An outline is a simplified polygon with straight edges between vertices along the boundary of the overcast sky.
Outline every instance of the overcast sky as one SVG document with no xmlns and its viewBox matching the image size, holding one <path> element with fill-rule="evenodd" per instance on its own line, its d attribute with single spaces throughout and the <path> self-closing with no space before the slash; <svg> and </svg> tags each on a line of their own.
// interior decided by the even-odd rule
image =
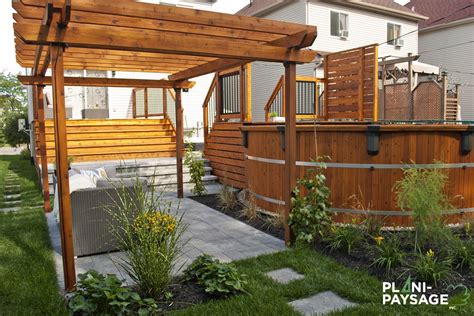
<svg viewBox="0 0 474 316">
<path fill-rule="evenodd" d="M 16 64 L 14 45 L 13 21 L 12 16 L 13 10 L 11 7 L 11 1 L 2 0 L 0 3 L 0 40 L 2 44 L 0 51 L 0 72 L 5 70 L 14 73 L 19 73 L 22 69 Z M 249 0 L 220 0 L 216 6 L 216 10 L 232 13 L 249 3 Z M 397 2 L 404 4 L 410 1 L 408 0 L 394 0 Z"/>
</svg>

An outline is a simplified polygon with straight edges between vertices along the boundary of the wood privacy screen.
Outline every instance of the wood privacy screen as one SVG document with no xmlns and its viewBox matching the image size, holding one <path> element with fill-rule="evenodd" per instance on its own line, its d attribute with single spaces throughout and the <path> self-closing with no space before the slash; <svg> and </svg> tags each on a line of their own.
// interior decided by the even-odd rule
<svg viewBox="0 0 474 316">
<path fill-rule="evenodd" d="M 325 75 L 327 86 L 325 91 L 326 95 L 325 118 L 330 119 L 378 120 L 378 59 L 378 46 L 376 44 L 362 47 L 326 55 L 325 58 Z"/>
</svg>

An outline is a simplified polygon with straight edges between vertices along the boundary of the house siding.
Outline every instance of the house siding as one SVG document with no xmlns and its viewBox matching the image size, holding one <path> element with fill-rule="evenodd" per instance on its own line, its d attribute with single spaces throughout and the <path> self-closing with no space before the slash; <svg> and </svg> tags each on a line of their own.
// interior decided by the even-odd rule
<svg viewBox="0 0 474 316">
<path fill-rule="evenodd" d="M 474 64 L 472 55 L 474 51 L 474 21 L 472 18 L 470 22 L 445 28 L 439 28 L 420 32 L 419 42 L 420 60 L 422 62 L 435 65 L 448 72 L 448 82 L 461 84 L 460 91 L 461 120 L 474 120 Z"/>
<path fill-rule="evenodd" d="M 412 33 L 403 37 L 404 42 L 404 46 L 400 48 L 396 48 L 392 45 L 384 44 L 379 47 L 379 57 L 391 55 L 394 56 L 407 56 L 408 53 L 416 54 L 418 50 L 418 42 L 416 29 L 418 29 L 417 23 L 402 19 L 368 11 L 339 5 L 310 0 L 308 3 L 308 24 L 318 26 L 318 35 L 312 47 L 314 50 L 325 52 L 335 52 L 376 43 L 383 43 L 387 41 L 387 23 L 393 23 L 401 25 L 401 34 Z M 330 11 L 336 11 L 349 14 L 349 35 L 347 39 L 342 39 L 330 35 Z"/>
<path fill-rule="evenodd" d="M 384 44 L 379 47 L 379 56 L 405 56 L 409 53 L 416 54 L 418 50 L 417 23 L 399 18 L 393 17 L 378 13 L 374 13 L 359 9 L 312 0 L 298 0 L 260 16 L 265 18 L 296 23 L 314 25 L 318 27 L 318 35 L 311 48 L 320 52 L 335 52 L 371 44 L 387 42 L 387 22 L 401 25 L 401 33 L 414 32 L 404 38 L 404 47 L 396 48 L 392 45 Z M 284 74 L 284 68 L 281 64 L 261 62 L 254 62 L 252 73 L 252 121 L 264 121 L 264 107 L 270 96 L 280 76 Z M 349 37 L 345 40 L 330 35 L 330 14 L 331 10 L 343 12 L 349 14 Z M 315 64 L 309 63 L 297 66 L 297 76 L 314 76 Z M 323 69 L 318 69 L 316 77 L 324 77 Z M 367 21 L 370 21 L 370 31 L 367 30 Z"/>
<path fill-rule="evenodd" d="M 265 121 L 264 107 L 275 87 L 281 75 L 284 75 L 284 66 L 280 63 L 254 62 L 252 65 L 252 121 Z M 261 17 L 274 20 L 290 22 L 302 24 L 306 24 L 306 0 L 297 0 L 288 5 L 269 12 L 261 16 Z M 304 76 L 313 76 L 314 70 L 313 64 L 297 65 L 297 75 Z"/>
</svg>

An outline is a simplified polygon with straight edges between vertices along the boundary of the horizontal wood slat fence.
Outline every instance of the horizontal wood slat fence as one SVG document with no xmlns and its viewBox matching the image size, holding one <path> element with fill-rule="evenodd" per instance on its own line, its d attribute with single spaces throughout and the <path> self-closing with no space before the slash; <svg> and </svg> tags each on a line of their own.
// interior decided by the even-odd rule
<svg viewBox="0 0 474 316">
<path fill-rule="evenodd" d="M 74 161 L 116 160 L 161 157 L 174 157 L 176 153 L 175 132 L 171 122 L 167 119 L 109 119 L 105 120 L 66 120 L 67 136 L 68 156 L 74 157 Z M 53 120 L 45 120 L 46 134 L 46 142 L 47 158 L 49 163 L 54 162 L 55 158 L 54 150 L 55 146 L 54 139 L 54 125 Z M 35 121 L 36 153 L 39 153 L 39 136 L 38 125 Z M 36 159 L 40 160 L 39 154 Z"/>
<path fill-rule="evenodd" d="M 325 119 L 337 119 L 370 120 L 377 121 L 378 117 L 378 46 L 375 44 L 326 55 L 324 64 L 326 84 L 325 93 Z"/>
<path fill-rule="evenodd" d="M 240 128 L 243 124 L 239 123 L 215 122 L 209 135 L 206 140 L 206 144 L 204 152 L 206 158 L 208 159 L 213 170 L 213 174 L 217 176 L 220 182 L 237 188 L 242 188 L 246 187 L 246 182 L 244 164 L 244 148 L 242 145 L 242 136 Z"/>
</svg>

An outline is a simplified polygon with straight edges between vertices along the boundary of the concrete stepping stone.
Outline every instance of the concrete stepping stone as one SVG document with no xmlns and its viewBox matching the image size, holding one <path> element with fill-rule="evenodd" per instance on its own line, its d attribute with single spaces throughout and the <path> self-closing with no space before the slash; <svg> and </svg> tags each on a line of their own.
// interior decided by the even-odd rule
<svg viewBox="0 0 474 316">
<path fill-rule="evenodd" d="M 1 203 L 7 206 L 15 206 L 20 204 L 21 202 L 21 200 L 17 200 L 13 201 L 3 201 L 3 203 Z"/>
<path fill-rule="evenodd" d="M 284 268 L 282 269 L 274 270 L 266 273 L 265 275 L 278 282 L 282 284 L 287 284 L 291 282 L 296 280 L 303 279 L 304 275 L 298 273 L 292 269 L 290 268 Z"/>
<path fill-rule="evenodd" d="M 6 194 L 5 193 L 4 198 L 7 201 L 16 200 L 20 200 L 21 198 L 21 194 Z"/>
<path fill-rule="evenodd" d="M 20 210 L 22 208 L 20 207 L 11 207 L 7 208 L 0 208 L 0 213 L 5 212 L 5 213 L 8 212 L 15 212 Z"/>
<path fill-rule="evenodd" d="M 358 305 L 351 302 L 338 296 L 338 295 L 331 291 L 326 291 L 310 297 L 293 301 L 288 304 L 302 314 L 306 316 L 317 315 L 325 315 L 329 313 L 342 310 L 351 307 Z"/>
</svg>

